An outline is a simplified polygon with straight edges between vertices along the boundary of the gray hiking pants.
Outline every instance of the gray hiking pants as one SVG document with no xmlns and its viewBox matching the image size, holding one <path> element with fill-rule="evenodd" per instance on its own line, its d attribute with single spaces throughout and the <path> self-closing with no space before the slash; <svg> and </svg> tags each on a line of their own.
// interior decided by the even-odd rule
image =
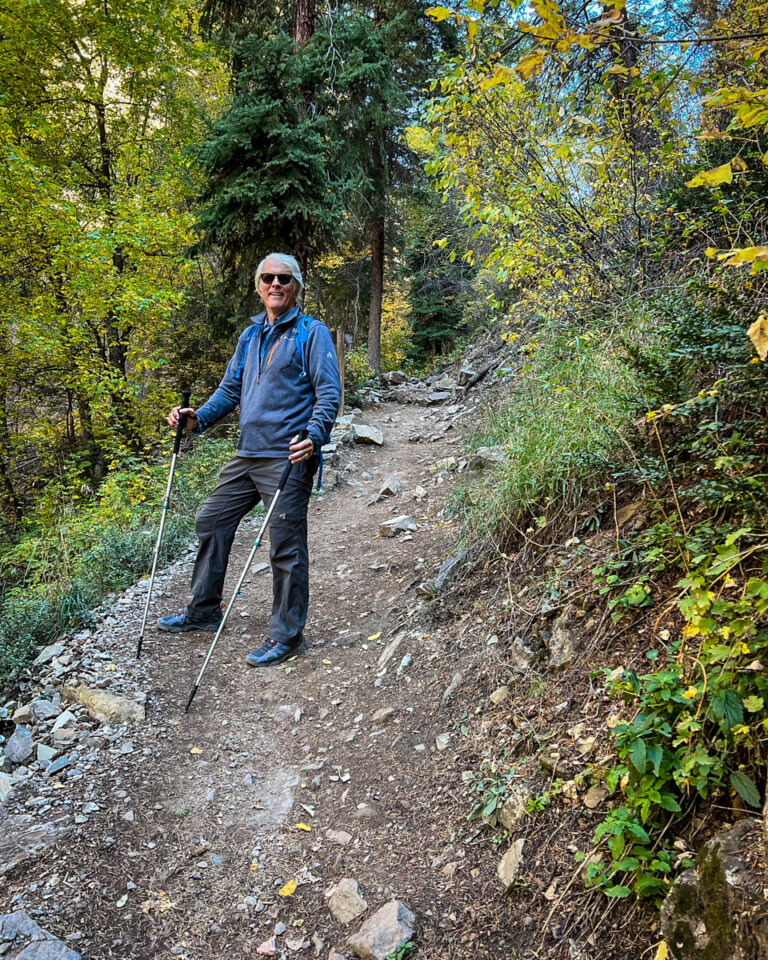
<svg viewBox="0 0 768 960">
<path fill-rule="evenodd" d="M 287 461 L 270 458 L 249 458 L 236 456 L 222 468 L 216 487 L 203 505 L 196 519 L 195 530 L 200 542 L 191 582 L 193 598 L 186 611 L 190 620 L 207 621 L 220 609 L 228 560 L 236 530 L 242 518 L 261 500 L 268 509 Z M 270 557 L 273 579 L 273 600 L 269 631 L 269 638 L 281 643 L 293 643 L 300 639 L 306 621 L 309 598 L 309 562 L 307 542 L 307 512 L 313 477 L 320 458 L 316 456 L 294 466 L 270 521 Z"/>
</svg>

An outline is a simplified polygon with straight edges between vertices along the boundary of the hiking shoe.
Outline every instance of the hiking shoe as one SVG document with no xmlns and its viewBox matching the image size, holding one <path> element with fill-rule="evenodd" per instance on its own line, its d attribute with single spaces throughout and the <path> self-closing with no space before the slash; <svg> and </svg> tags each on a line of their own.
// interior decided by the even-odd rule
<svg viewBox="0 0 768 960">
<path fill-rule="evenodd" d="M 175 615 L 171 615 L 158 618 L 157 624 L 159 629 L 166 632 L 177 633 L 198 630 L 210 632 L 216 632 L 221 622 L 221 613 L 212 615 L 208 620 L 202 621 L 190 619 L 187 614 L 186 609 Z"/>
<path fill-rule="evenodd" d="M 288 643 L 282 643 L 269 639 L 259 648 L 248 655 L 245 660 L 250 666 L 257 667 L 276 665 L 304 651 L 307 645 L 303 635 L 298 642 Z"/>
</svg>

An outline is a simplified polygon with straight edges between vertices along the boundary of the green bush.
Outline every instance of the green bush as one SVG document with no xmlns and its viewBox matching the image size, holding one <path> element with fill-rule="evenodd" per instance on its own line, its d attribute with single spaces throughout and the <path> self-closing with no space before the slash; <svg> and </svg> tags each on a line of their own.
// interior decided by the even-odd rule
<svg viewBox="0 0 768 960">
<path fill-rule="evenodd" d="M 27 666 L 37 647 L 68 629 L 78 629 L 92 620 L 91 610 L 107 593 L 124 588 L 150 572 L 169 466 L 166 452 L 162 460 L 147 463 L 129 457 L 115 464 L 103 486 L 89 496 L 71 473 L 68 485 L 53 483 L 40 498 L 37 511 L 26 520 L 26 532 L 0 555 L 1 584 L 0 607 L 0 689 L 12 684 Z M 233 453 L 233 437 L 202 437 L 179 457 L 159 562 L 161 566 L 178 555 L 192 537 L 195 512 L 215 482 L 219 469 Z"/>
<path fill-rule="evenodd" d="M 515 536 L 515 530 L 525 526 L 535 517 L 546 512 L 555 500 L 572 506 L 607 475 L 622 444 L 620 434 L 631 427 L 629 399 L 639 391 L 639 379 L 622 360 L 625 329 L 611 323 L 602 329 L 585 332 L 544 327 L 525 348 L 525 356 L 503 407 L 490 413 L 483 430 L 470 438 L 469 453 L 484 445 L 502 445 L 507 453 L 506 461 L 454 497 L 454 506 L 474 533 L 491 534 L 502 541 Z"/>
</svg>

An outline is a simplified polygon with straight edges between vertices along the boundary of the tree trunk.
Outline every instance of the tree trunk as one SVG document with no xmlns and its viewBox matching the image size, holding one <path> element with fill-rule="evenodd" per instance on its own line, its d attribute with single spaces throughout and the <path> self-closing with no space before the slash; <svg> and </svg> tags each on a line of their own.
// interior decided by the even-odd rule
<svg viewBox="0 0 768 960">
<path fill-rule="evenodd" d="M 293 38 L 297 47 L 304 45 L 313 35 L 315 28 L 315 0 L 294 0 L 293 11 Z"/>
<path fill-rule="evenodd" d="M 383 202 L 376 211 L 376 217 L 372 226 L 371 281 L 371 290 L 368 329 L 368 359 L 371 366 L 378 375 L 381 368 L 381 322 L 383 299 L 385 253 L 384 249 L 385 233 L 385 208 Z"/>
</svg>

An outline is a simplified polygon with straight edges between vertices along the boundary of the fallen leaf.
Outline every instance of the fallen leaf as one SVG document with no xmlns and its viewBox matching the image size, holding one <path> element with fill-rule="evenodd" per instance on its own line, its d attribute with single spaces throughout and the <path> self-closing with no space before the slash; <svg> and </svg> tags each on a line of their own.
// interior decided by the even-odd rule
<svg viewBox="0 0 768 960">
<path fill-rule="evenodd" d="M 661 941 L 658 946 L 655 956 L 655 960 L 667 960 L 668 954 L 668 947 L 666 941 Z"/>
<path fill-rule="evenodd" d="M 128 895 L 124 894 L 116 903 L 116 905 L 118 908 L 122 907 L 126 904 L 128 899 Z"/>
<path fill-rule="evenodd" d="M 280 896 L 287 897 L 292 896 L 296 889 L 297 885 L 295 881 L 291 879 L 280 889 L 279 894 Z"/>
<path fill-rule="evenodd" d="M 758 353 L 760 360 L 765 361 L 768 357 L 768 314 L 762 313 L 758 318 L 750 327 L 748 331 L 748 335 Z"/>
<path fill-rule="evenodd" d="M 276 952 L 276 942 L 274 936 L 271 939 L 261 944 L 257 949 L 257 954 L 274 956 Z"/>
<path fill-rule="evenodd" d="M 296 828 L 300 830 L 306 831 L 310 831 L 311 827 L 306 824 L 300 822 L 296 824 Z"/>
<path fill-rule="evenodd" d="M 381 631 L 372 635 L 367 638 L 368 641 L 374 641 L 378 639 L 382 636 L 382 632 Z"/>
<path fill-rule="evenodd" d="M 108 671 L 115 671 L 117 666 L 113 664 L 109 664 L 105 666 L 105 670 Z"/>
<path fill-rule="evenodd" d="M 328 659 L 324 659 L 323 658 L 322 663 L 326 665 L 331 665 L 332 663 L 332 661 Z"/>
<path fill-rule="evenodd" d="M 255 871 L 259 869 L 259 864 L 253 861 L 250 865 L 250 870 Z"/>
<path fill-rule="evenodd" d="M 190 753 L 194 755 L 198 755 L 203 753 L 202 749 L 198 747 L 194 747 L 190 749 Z"/>
</svg>

